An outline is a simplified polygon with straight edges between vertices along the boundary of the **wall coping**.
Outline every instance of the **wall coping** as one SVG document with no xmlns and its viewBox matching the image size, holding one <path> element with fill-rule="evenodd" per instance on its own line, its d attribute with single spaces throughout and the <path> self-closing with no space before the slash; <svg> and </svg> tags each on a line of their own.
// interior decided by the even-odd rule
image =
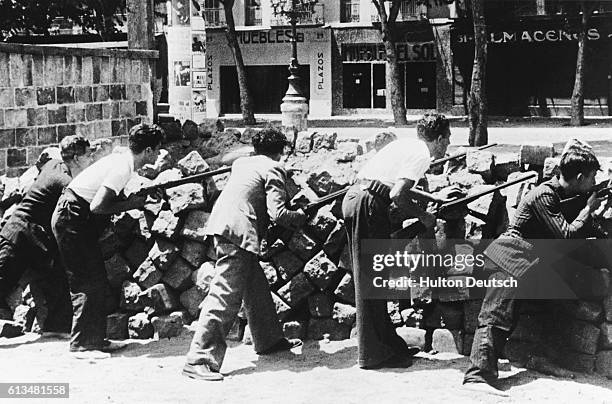
<svg viewBox="0 0 612 404">
<path fill-rule="evenodd" d="M 85 48 L 39 45 L 11 43 L 4 43 L 0 42 L 0 53 L 11 53 L 30 54 L 47 56 L 51 55 L 64 56 L 95 56 L 114 57 L 130 59 L 155 59 L 159 58 L 159 52 L 155 50 L 125 49 L 107 49 Z"/>
</svg>

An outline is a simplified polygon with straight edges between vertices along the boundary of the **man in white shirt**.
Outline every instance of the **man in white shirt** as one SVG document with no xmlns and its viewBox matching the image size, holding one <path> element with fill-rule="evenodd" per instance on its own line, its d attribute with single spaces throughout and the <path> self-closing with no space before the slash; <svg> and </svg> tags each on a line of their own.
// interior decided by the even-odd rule
<svg viewBox="0 0 612 404">
<path fill-rule="evenodd" d="M 52 228 L 58 244 L 60 255 L 67 271 L 73 306 L 73 318 L 71 334 L 70 351 L 78 358 L 108 358 L 110 352 L 123 347 L 117 344 L 113 344 L 105 339 L 106 329 L 105 292 L 107 281 L 104 263 L 98 241 L 99 236 L 96 224 L 96 215 L 106 215 L 143 207 L 147 196 L 133 195 L 123 201 L 119 196 L 135 171 L 145 165 L 155 163 L 163 137 L 163 130 L 156 125 L 138 124 L 131 129 L 129 135 L 129 151 L 122 153 L 114 153 L 101 159 L 83 171 L 72 180 L 59 200 L 52 217 Z"/>
<path fill-rule="evenodd" d="M 386 300 L 365 299 L 364 288 L 360 281 L 361 271 L 360 265 L 361 239 L 388 239 L 391 232 L 391 226 L 389 218 L 389 208 L 392 202 L 403 212 L 410 212 L 411 216 L 418 218 L 430 231 L 435 226 L 436 220 L 434 215 L 427 212 L 412 200 L 409 191 L 424 175 L 433 159 L 444 157 L 450 141 L 450 129 L 448 120 L 442 115 L 434 114 L 426 114 L 417 124 L 417 139 L 401 139 L 390 143 L 371 158 L 357 175 L 357 182 L 349 190 L 344 198 L 342 208 L 347 232 L 354 277 L 357 314 L 358 348 L 358 363 L 361 368 L 370 369 L 408 365 L 410 361 L 411 351 L 396 333 L 388 314 Z"/>
</svg>

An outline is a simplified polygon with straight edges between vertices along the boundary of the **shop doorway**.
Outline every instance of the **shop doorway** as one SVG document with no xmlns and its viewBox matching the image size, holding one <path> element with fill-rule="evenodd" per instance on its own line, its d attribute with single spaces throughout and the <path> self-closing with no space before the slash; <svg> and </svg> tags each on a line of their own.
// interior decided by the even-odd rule
<svg viewBox="0 0 612 404">
<path fill-rule="evenodd" d="M 405 74 L 405 90 L 406 108 L 411 109 L 431 109 L 436 108 L 436 62 L 425 62 L 423 63 L 408 63 L 404 64 Z"/>
<path fill-rule="evenodd" d="M 345 63 L 343 66 L 343 102 L 345 108 L 372 108 L 371 95 L 371 68 L 372 64 L 368 63 Z"/>
<path fill-rule="evenodd" d="M 288 87 L 288 69 L 286 65 L 269 65 L 267 66 L 247 66 L 248 86 L 253 98 L 254 108 L 254 113 L 280 113 L 280 105 Z M 221 66 L 220 73 L 221 113 L 226 114 L 232 114 L 241 113 L 239 88 L 235 66 Z M 309 65 L 301 65 L 299 71 L 299 76 L 301 79 L 301 89 L 308 101 L 309 99 L 310 83 L 310 72 Z"/>
</svg>

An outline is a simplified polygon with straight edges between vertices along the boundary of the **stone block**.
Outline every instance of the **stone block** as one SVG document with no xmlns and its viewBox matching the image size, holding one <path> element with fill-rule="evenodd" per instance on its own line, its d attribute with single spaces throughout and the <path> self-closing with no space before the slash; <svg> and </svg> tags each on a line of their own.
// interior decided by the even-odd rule
<svg viewBox="0 0 612 404">
<path fill-rule="evenodd" d="M 560 158 L 558 157 L 547 157 L 544 162 L 543 175 L 542 175 L 544 179 L 549 179 L 558 174 L 560 172 L 559 171 L 558 167 L 560 162 Z"/>
<path fill-rule="evenodd" d="M 196 287 L 206 294 L 208 293 L 210 283 L 215 274 L 215 266 L 213 262 L 204 262 L 197 270 L 192 273 L 192 280 Z"/>
<path fill-rule="evenodd" d="M 522 144 L 519 151 L 519 160 L 520 164 L 527 164 L 540 166 L 544 166 L 545 159 L 549 157 L 553 157 L 555 153 L 554 147 L 552 143 L 548 143 L 544 144 Z"/>
<path fill-rule="evenodd" d="M 148 259 L 154 263 L 156 267 L 162 271 L 165 271 L 179 255 L 179 250 L 176 245 L 168 241 L 162 240 L 156 240 L 153 246 L 149 252 Z"/>
<path fill-rule="evenodd" d="M 180 335 L 183 329 L 183 326 L 188 322 L 186 313 L 180 311 L 176 311 L 166 315 L 156 316 L 151 319 L 151 323 L 153 326 L 155 338 L 159 339 L 175 337 Z"/>
<path fill-rule="evenodd" d="M 331 150 L 335 148 L 337 137 L 337 133 L 333 132 L 316 132 L 313 136 L 312 147 L 312 151 Z"/>
<path fill-rule="evenodd" d="M 16 132 L 16 147 L 23 147 L 32 146 L 36 144 L 37 130 L 34 128 L 17 128 L 15 134 Z"/>
<path fill-rule="evenodd" d="M 469 150 L 466 155 L 466 165 L 468 172 L 482 175 L 486 178 L 489 178 L 492 174 L 494 167 L 495 163 L 495 159 L 494 154 L 490 152 L 485 150 Z"/>
<path fill-rule="evenodd" d="M 336 161 L 341 162 L 351 162 L 355 160 L 357 156 L 363 155 L 363 150 L 362 146 L 358 143 L 354 142 L 342 142 L 338 144 L 338 148 L 336 154 L 335 152 L 336 157 Z"/>
<path fill-rule="evenodd" d="M 485 182 L 481 175 L 468 172 L 467 170 L 462 170 L 449 174 L 448 178 L 450 185 L 456 185 L 462 188 L 466 189 L 470 189 L 477 185 L 484 185 Z"/>
<path fill-rule="evenodd" d="M 356 309 L 354 306 L 337 302 L 333 305 L 332 319 L 333 319 L 340 324 L 346 325 L 352 327 L 355 322 L 356 318 Z"/>
<path fill-rule="evenodd" d="M 125 313 L 113 313 L 107 316 L 106 327 L 106 338 L 113 339 L 121 340 L 129 338 L 128 327 L 129 315 Z"/>
<path fill-rule="evenodd" d="M 200 305 L 206 296 L 206 293 L 202 291 L 199 287 L 194 286 L 181 293 L 179 299 L 181 304 L 189 313 L 192 317 L 197 318 L 200 309 Z"/>
<path fill-rule="evenodd" d="M 173 263 L 170 267 L 164 274 L 162 278 L 162 281 L 173 288 L 179 291 L 184 291 L 193 285 L 192 279 L 193 267 L 189 263 L 183 259 L 179 257 Z"/>
<path fill-rule="evenodd" d="M 283 333 L 286 339 L 304 339 L 306 334 L 306 328 L 304 323 L 296 321 L 291 321 L 283 324 Z"/>
<path fill-rule="evenodd" d="M 516 326 L 510 338 L 522 341 L 538 343 L 543 340 L 545 326 L 549 317 L 539 313 L 537 314 L 523 314 L 520 316 Z"/>
<path fill-rule="evenodd" d="M 340 281 L 338 285 L 334 291 L 334 295 L 339 299 L 344 302 L 355 304 L 355 288 L 352 277 L 350 273 L 346 273 Z"/>
<path fill-rule="evenodd" d="M 27 109 L 5 109 L 5 126 L 12 128 L 24 127 L 28 126 L 28 116 Z M 8 144 L 13 146 L 14 144 Z"/>
<path fill-rule="evenodd" d="M 47 125 L 48 121 L 48 114 L 46 108 L 27 108 L 27 120 L 28 126 L 36 126 Z"/>
<path fill-rule="evenodd" d="M 75 94 L 74 87 L 70 86 L 58 86 L 57 88 L 56 86 L 57 102 L 59 104 L 70 104 L 75 103 Z"/>
<path fill-rule="evenodd" d="M 313 144 L 313 138 L 315 133 L 311 131 L 302 131 L 297 134 L 295 149 L 296 152 L 304 153 L 308 153 L 312 150 Z"/>
<path fill-rule="evenodd" d="M 309 261 L 313 257 L 314 257 L 319 250 L 319 246 L 317 242 L 312 238 L 306 234 L 303 230 L 298 230 L 300 231 L 295 232 L 291 238 L 288 243 L 288 248 L 301 259 L 304 261 Z"/>
<path fill-rule="evenodd" d="M 449 186 L 450 186 L 448 176 L 444 174 L 440 175 L 426 174 L 426 176 L 429 192 L 436 192 L 441 190 Z"/>
<path fill-rule="evenodd" d="M 175 239 L 179 232 L 180 228 L 180 218 L 172 213 L 172 211 L 164 210 L 159 213 L 159 215 L 156 220 L 155 220 L 151 229 L 151 232 L 170 239 Z"/>
<path fill-rule="evenodd" d="M 278 295 L 292 307 L 294 307 L 312 293 L 315 289 L 309 281 L 304 273 L 299 273 L 286 284 L 277 291 Z"/>
<path fill-rule="evenodd" d="M 396 328 L 396 332 L 405 342 L 408 347 L 417 347 L 423 350 L 425 346 L 426 335 L 426 331 L 423 329 L 412 327 L 406 327 L 405 326 Z"/>
<path fill-rule="evenodd" d="M 323 245 L 323 250 L 328 257 L 335 263 L 337 263 L 341 255 L 343 250 L 347 244 L 347 234 L 342 221 L 338 221 L 333 229 L 329 234 Z"/>
<path fill-rule="evenodd" d="M 36 312 L 36 308 L 32 305 L 24 304 L 20 304 L 15 307 L 13 314 L 13 321 L 17 324 L 23 327 L 23 331 L 30 331 L 32 327 L 35 318 Z"/>
<path fill-rule="evenodd" d="M 321 340 L 327 336 L 329 340 L 334 340 L 338 341 L 350 338 L 351 332 L 351 327 L 340 323 L 332 319 L 320 319 L 310 318 L 308 326 L 308 339 Z"/>
<path fill-rule="evenodd" d="M 152 257 L 147 257 L 144 262 L 140 265 L 133 275 L 133 277 L 142 288 L 146 289 L 151 287 L 161 280 L 163 275 L 162 271 L 158 269 L 151 258 Z"/>
<path fill-rule="evenodd" d="M 127 280 L 122 283 L 120 298 L 119 307 L 124 310 L 133 311 L 142 311 L 145 307 L 143 302 L 141 301 L 140 296 L 142 290 L 138 284 Z"/>
<path fill-rule="evenodd" d="M 149 248 L 147 244 L 141 238 L 136 238 L 124 253 L 124 255 L 131 268 L 135 269 L 139 267 L 144 261 L 148 257 Z"/>
<path fill-rule="evenodd" d="M 125 100 L 126 98 L 126 89 L 125 85 L 121 84 L 112 84 L 111 86 L 110 84 L 109 95 L 111 100 Z"/>
<path fill-rule="evenodd" d="M 273 286 L 277 283 L 278 279 L 277 271 L 273 265 L 269 263 L 264 261 L 260 261 L 260 265 L 265 275 L 269 285 Z"/>
<path fill-rule="evenodd" d="M 181 255 L 185 260 L 195 267 L 198 267 L 202 264 L 208 259 L 207 254 L 207 245 L 196 241 L 186 240 L 183 244 Z"/>
<path fill-rule="evenodd" d="M 278 274 L 282 280 L 287 280 L 289 279 L 302 270 L 304 264 L 299 258 L 290 251 L 286 250 L 273 256 L 272 259 L 274 266 L 277 270 Z"/>
<path fill-rule="evenodd" d="M 571 322 L 564 330 L 566 340 L 570 347 L 575 351 L 588 354 L 596 354 L 601 331 L 599 328 L 586 322 L 577 320 Z"/>
<path fill-rule="evenodd" d="M 178 214 L 184 211 L 198 209 L 200 209 L 206 206 L 205 195 L 203 185 L 192 183 L 182 185 L 166 190 L 171 210 L 174 214 Z"/>
<path fill-rule="evenodd" d="M 307 183 L 312 190 L 319 196 L 323 196 L 344 188 L 349 185 L 349 178 L 346 178 L 346 173 L 344 173 L 337 167 L 323 166 L 321 167 L 316 167 L 310 174 L 307 180 Z"/>
<path fill-rule="evenodd" d="M 112 287 L 119 287 L 126 280 L 130 278 L 132 274 L 132 270 L 128 264 L 128 262 L 119 254 L 117 253 L 105 261 L 105 267 L 107 278 L 109 282 Z"/>
<path fill-rule="evenodd" d="M 145 311 L 149 316 L 168 313 L 175 310 L 179 307 L 179 302 L 177 297 L 174 292 L 166 284 L 157 284 L 142 292 L 140 297 L 145 305 Z"/>
<path fill-rule="evenodd" d="M 271 293 L 272 299 L 275 306 L 276 312 L 280 321 L 283 321 L 287 316 L 291 310 L 291 307 L 280 298 L 276 293 L 272 292 Z"/>
<path fill-rule="evenodd" d="M 458 354 L 462 354 L 463 350 L 463 335 L 462 331 L 457 330 L 441 329 L 437 329 L 433 331 L 432 344 L 433 349 L 439 352 L 446 352 Z"/>
<path fill-rule="evenodd" d="M 336 226 L 337 220 L 331 212 L 331 206 L 327 205 L 319 209 L 314 216 L 307 221 L 305 225 L 305 230 L 308 234 L 313 236 L 322 242 L 326 241 L 328 236 Z"/>
<path fill-rule="evenodd" d="M 601 335 L 601 340 L 600 344 L 601 348 L 606 349 L 612 349 L 612 323 L 606 322 L 605 322 L 600 325 Z"/>
<path fill-rule="evenodd" d="M 24 330 L 23 325 L 18 323 L 14 321 L 4 320 L 0 320 L 0 337 L 7 338 L 12 338 L 20 336 L 24 334 Z"/>
<path fill-rule="evenodd" d="M 572 313 L 576 319 L 591 322 L 597 322 L 602 317 L 603 311 L 602 304 L 590 301 L 580 300 L 573 310 Z"/>
<path fill-rule="evenodd" d="M 135 315 L 130 317 L 128 321 L 128 334 L 130 338 L 135 339 L 147 339 L 152 338 L 154 334 L 154 330 L 152 325 L 146 313 L 139 313 Z"/>
<path fill-rule="evenodd" d="M 332 308 L 333 303 L 328 294 L 318 293 L 312 295 L 308 297 L 308 303 L 309 311 L 311 316 L 317 318 L 331 317 L 332 313 Z"/>
<path fill-rule="evenodd" d="M 321 290 L 327 289 L 331 284 L 335 276 L 339 270 L 337 266 L 327 257 L 323 251 L 322 251 L 307 262 L 304 268 L 304 272 L 313 283 Z"/>
<path fill-rule="evenodd" d="M 32 87 L 24 87 L 22 88 L 15 88 L 15 93 L 14 99 L 16 107 L 31 107 L 36 106 L 37 98 L 36 90 Z M 58 98 L 58 104 L 59 102 L 59 96 Z"/>
<path fill-rule="evenodd" d="M 189 176 L 202 173 L 210 169 L 210 167 L 198 152 L 194 150 L 182 159 L 177 162 L 177 168 L 179 168 L 184 176 Z"/>
<path fill-rule="evenodd" d="M 182 229 L 180 234 L 184 237 L 196 241 L 203 242 L 206 240 L 205 227 L 209 217 L 210 217 L 210 213 L 199 210 L 192 210 L 194 211 L 189 211 L 185 219 L 185 222 Z"/>
<path fill-rule="evenodd" d="M 596 356 L 595 368 L 596 372 L 608 378 L 608 379 L 612 379 L 612 350 L 608 350 L 606 351 L 600 351 Z"/>
</svg>

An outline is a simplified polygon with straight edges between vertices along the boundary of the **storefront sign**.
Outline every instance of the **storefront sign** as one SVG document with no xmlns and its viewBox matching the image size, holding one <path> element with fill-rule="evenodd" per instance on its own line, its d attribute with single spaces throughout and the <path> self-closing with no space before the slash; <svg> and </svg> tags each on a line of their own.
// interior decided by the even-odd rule
<svg viewBox="0 0 612 404">
<path fill-rule="evenodd" d="M 386 61 L 386 52 L 383 44 L 377 44 L 371 43 L 369 44 L 342 44 L 342 55 L 343 61 L 350 62 Z M 436 60 L 436 56 L 435 47 L 433 42 L 426 42 L 424 43 L 400 43 L 396 44 L 396 51 L 398 62 L 427 62 Z"/>
<path fill-rule="evenodd" d="M 211 55 L 207 55 L 206 60 L 206 68 L 207 80 L 206 84 L 207 90 L 212 91 L 213 89 L 213 59 Z"/>
<path fill-rule="evenodd" d="M 316 91 L 318 94 L 322 93 L 325 89 L 325 73 L 324 66 L 325 62 L 324 57 L 324 52 L 317 52 L 316 65 Z"/>
<path fill-rule="evenodd" d="M 290 43 L 293 36 L 291 29 L 287 29 L 283 30 L 255 31 L 241 31 L 236 33 L 238 41 L 240 45 L 257 44 L 267 44 L 286 43 Z M 298 32 L 296 36 L 296 42 L 304 42 L 304 32 Z"/>
<path fill-rule="evenodd" d="M 489 43 L 507 43 L 530 42 L 556 42 L 577 41 L 578 37 L 577 33 L 570 32 L 563 29 L 552 29 L 548 30 L 534 30 L 512 31 L 493 32 L 489 33 Z M 597 28 L 590 28 L 587 32 L 587 39 L 591 41 L 595 41 L 604 37 Z M 457 43 L 464 43 L 473 42 L 473 35 L 463 34 L 457 35 Z"/>
</svg>

